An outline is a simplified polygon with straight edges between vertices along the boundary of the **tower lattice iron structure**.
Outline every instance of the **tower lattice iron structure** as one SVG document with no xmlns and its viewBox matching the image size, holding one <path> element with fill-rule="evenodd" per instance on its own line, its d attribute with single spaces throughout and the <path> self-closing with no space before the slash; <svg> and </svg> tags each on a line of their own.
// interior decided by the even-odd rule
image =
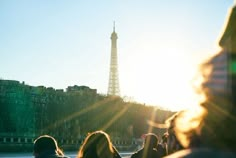
<svg viewBox="0 0 236 158">
<path fill-rule="evenodd" d="M 118 37 L 116 32 L 115 31 L 115 23 L 114 21 L 113 31 L 111 35 L 111 51 L 110 66 L 109 79 L 108 92 L 107 94 L 111 96 L 120 96 L 119 79 L 118 70 L 118 66 L 117 49 L 117 41 Z"/>
</svg>

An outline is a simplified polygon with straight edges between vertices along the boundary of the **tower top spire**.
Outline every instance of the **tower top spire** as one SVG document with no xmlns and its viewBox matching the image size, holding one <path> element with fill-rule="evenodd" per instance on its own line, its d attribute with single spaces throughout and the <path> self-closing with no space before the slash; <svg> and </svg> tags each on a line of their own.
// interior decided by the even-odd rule
<svg viewBox="0 0 236 158">
<path fill-rule="evenodd" d="M 116 41 L 118 37 L 117 38 L 117 33 L 115 31 L 115 21 L 113 21 L 113 31 L 111 35 L 111 39 L 114 41 Z M 116 44 L 113 45 L 116 47 Z"/>
</svg>

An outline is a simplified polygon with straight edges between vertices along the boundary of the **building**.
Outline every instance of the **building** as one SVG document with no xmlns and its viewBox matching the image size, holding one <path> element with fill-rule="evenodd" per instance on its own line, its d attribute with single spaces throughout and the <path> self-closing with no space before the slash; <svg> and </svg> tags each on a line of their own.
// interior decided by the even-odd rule
<svg viewBox="0 0 236 158">
<path fill-rule="evenodd" d="M 66 90 L 66 91 L 70 93 L 71 92 L 75 92 L 80 94 L 81 95 L 87 94 L 96 95 L 97 94 L 97 90 L 96 89 L 92 89 L 86 86 L 79 86 L 75 85 L 73 86 L 68 86 Z"/>
</svg>

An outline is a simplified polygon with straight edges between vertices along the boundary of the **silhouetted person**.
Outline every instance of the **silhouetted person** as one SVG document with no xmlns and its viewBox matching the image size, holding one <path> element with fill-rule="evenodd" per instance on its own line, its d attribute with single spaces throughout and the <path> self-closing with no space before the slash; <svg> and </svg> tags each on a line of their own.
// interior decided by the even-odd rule
<svg viewBox="0 0 236 158">
<path fill-rule="evenodd" d="M 121 157 L 116 149 L 113 145 L 108 134 L 103 131 L 94 131 L 96 132 L 89 133 L 82 145 L 78 153 L 77 158 L 121 158 Z"/>
<path fill-rule="evenodd" d="M 212 157 L 219 158 L 224 158 L 226 157 L 231 158 L 236 157 L 236 91 L 236 72 L 235 68 L 236 60 L 235 53 L 236 55 L 236 7 L 234 6 L 231 11 L 224 33 L 219 43 L 222 49 L 221 51 L 202 64 L 201 70 L 203 81 L 201 85 L 198 88 L 205 98 L 199 105 L 199 108 L 192 111 L 187 111 L 179 115 L 176 119 L 174 128 L 177 138 L 186 149 L 177 152 L 167 157 L 170 158 L 196 158 L 194 157 L 208 158 Z"/>
<path fill-rule="evenodd" d="M 168 133 L 164 133 L 162 137 L 162 139 L 160 143 L 158 143 L 157 148 L 157 150 L 160 156 L 162 157 L 167 156 L 167 145 Z"/>
<path fill-rule="evenodd" d="M 64 156 L 64 154 L 60 148 L 58 147 L 57 142 L 52 136 L 47 135 L 43 135 L 39 137 L 34 141 L 34 157 L 37 158 L 69 158 L 66 156 Z"/>
<path fill-rule="evenodd" d="M 162 137 L 162 142 L 158 144 L 157 149 L 157 150 L 160 154 L 162 157 L 168 155 L 177 151 L 184 148 L 182 146 L 176 137 L 175 131 L 173 130 L 175 126 L 175 122 L 177 117 L 183 111 L 181 111 L 174 114 L 169 118 L 166 120 L 164 124 L 156 123 L 152 121 L 148 121 L 148 124 L 151 126 L 158 128 L 165 128 L 166 130 Z"/>
<path fill-rule="evenodd" d="M 156 135 L 152 133 L 149 133 L 145 135 L 143 146 L 142 148 L 133 154 L 132 153 L 131 158 L 158 158 L 160 157 L 159 153 L 158 153 L 156 148 L 157 148 L 158 139 Z"/>
<path fill-rule="evenodd" d="M 166 149 L 167 155 L 168 155 L 177 151 L 183 148 L 179 141 L 177 140 L 175 130 L 174 132 L 175 123 L 177 116 L 180 115 L 181 112 L 179 112 L 172 115 L 167 121 L 166 119 L 166 124 L 168 124 L 167 132 L 165 133 L 163 137 L 166 137 L 163 139 L 167 139 L 165 140 L 166 142 Z"/>
</svg>

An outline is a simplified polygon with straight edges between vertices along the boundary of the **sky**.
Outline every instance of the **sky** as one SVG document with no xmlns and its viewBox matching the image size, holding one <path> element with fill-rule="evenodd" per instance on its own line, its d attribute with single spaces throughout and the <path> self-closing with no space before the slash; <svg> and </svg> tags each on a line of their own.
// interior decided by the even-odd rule
<svg viewBox="0 0 236 158">
<path fill-rule="evenodd" d="M 15 80 L 34 86 L 52 87 L 56 89 L 65 89 L 69 86 L 78 85 L 84 85 L 97 90 L 98 93 L 107 94 L 108 86 L 111 49 L 111 41 L 110 37 L 113 30 L 113 24 L 115 20 L 115 29 L 118 36 L 117 46 L 119 79 L 121 96 L 129 100 L 148 105 L 155 105 L 172 110 L 180 110 L 191 107 L 195 104 L 196 96 L 191 85 L 197 73 L 197 66 L 205 59 L 219 50 L 218 43 L 221 34 L 230 8 L 234 5 L 234 0 L 127 0 L 49 0 L 34 1 L 30 0 L 0 0 L 0 79 Z"/>
</svg>

